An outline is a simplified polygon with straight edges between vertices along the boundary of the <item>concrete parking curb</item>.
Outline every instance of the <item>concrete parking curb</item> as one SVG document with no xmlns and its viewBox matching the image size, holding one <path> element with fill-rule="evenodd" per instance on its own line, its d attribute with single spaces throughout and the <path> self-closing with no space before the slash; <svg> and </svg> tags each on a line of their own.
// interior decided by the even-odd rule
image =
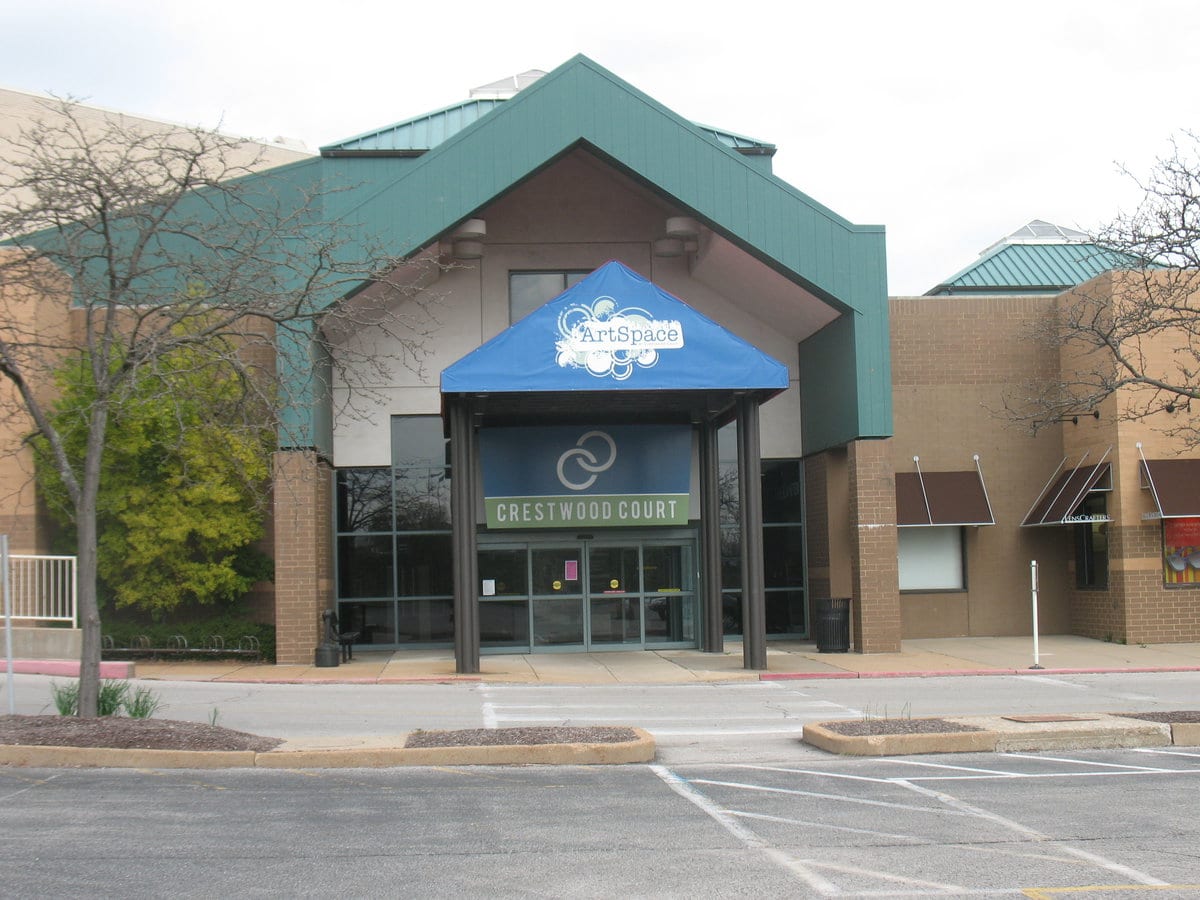
<svg viewBox="0 0 1200 900">
<path fill-rule="evenodd" d="M 464 746 L 429 748 L 404 748 L 404 735 L 398 736 L 393 746 L 345 747 L 303 747 L 292 743 L 271 751 L 196 751 L 0 745 L 0 765 L 45 768 L 139 768 L 162 769 L 271 768 L 296 769 L 323 768 L 374 768 L 404 766 L 532 765 L 607 765 L 652 762 L 657 748 L 653 737 L 642 729 L 634 728 L 635 740 L 610 743 L 573 743 L 530 745 Z"/>
<path fill-rule="evenodd" d="M 804 742 L 829 752 L 844 755 L 879 756 L 971 752 L 1004 752 L 1151 747 L 1173 745 L 1200 746 L 1200 725 L 1158 723 L 1113 715 L 1095 714 L 1037 718 L 1043 721 L 1017 721 L 1021 717 L 983 716 L 941 717 L 943 721 L 964 726 L 963 731 L 858 735 L 842 735 L 832 728 L 833 722 L 805 724 L 802 738 Z"/>
</svg>

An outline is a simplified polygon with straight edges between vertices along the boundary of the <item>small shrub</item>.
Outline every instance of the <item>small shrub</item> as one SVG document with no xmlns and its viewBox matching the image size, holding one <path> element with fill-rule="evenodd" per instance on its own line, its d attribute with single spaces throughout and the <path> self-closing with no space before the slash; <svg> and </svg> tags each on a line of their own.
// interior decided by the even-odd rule
<svg viewBox="0 0 1200 900">
<path fill-rule="evenodd" d="M 110 716 L 118 714 L 124 705 L 129 692 L 129 684 L 125 681 L 106 680 L 101 682 L 98 703 L 98 716 Z"/>
<path fill-rule="evenodd" d="M 161 705 L 161 700 L 151 689 L 144 687 L 138 687 L 126 698 L 123 707 L 126 714 L 132 718 L 150 718 L 157 712 Z"/>
<path fill-rule="evenodd" d="M 161 700 L 148 688 L 140 687 L 132 691 L 128 682 L 121 680 L 103 680 L 100 685 L 97 710 L 99 716 L 114 716 L 124 711 L 131 718 L 149 718 L 161 707 Z M 52 698 L 58 713 L 65 716 L 78 716 L 79 680 L 64 684 L 52 682 L 51 687 Z"/>
<path fill-rule="evenodd" d="M 73 716 L 77 714 L 78 706 L 79 682 L 75 681 L 64 685 L 57 682 L 51 682 L 51 691 L 54 704 L 59 714 L 65 716 Z"/>
</svg>

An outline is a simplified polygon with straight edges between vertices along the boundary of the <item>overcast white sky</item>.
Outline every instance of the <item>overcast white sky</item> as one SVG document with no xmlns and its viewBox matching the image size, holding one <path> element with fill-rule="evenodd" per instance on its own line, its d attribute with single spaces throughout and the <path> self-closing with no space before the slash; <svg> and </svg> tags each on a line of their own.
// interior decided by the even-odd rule
<svg viewBox="0 0 1200 900">
<path fill-rule="evenodd" d="M 549 70 L 581 52 L 685 117 L 776 143 L 775 173 L 853 222 L 886 225 L 891 295 L 919 294 L 971 262 L 984 247 L 1036 217 L 1088 231 L 1134 203 L 1138 192 L 1117 163 L 1144 174 L 1178 131 L 1199 127 L 1196 98 L 1200 80 L 1200 4 L 1193 0 L 1014 0 L 1007 2 L 862 0 L 735 3 L 532 0 L 516 3 L 269 0 L 39 0 L 0 8 L 0 86 L 69 95 L 115 109 L 267 139 L 282 135 L 301 139 L 311 148 L 457 102 L 472 88 L 532 68 Z"/>
</svg>

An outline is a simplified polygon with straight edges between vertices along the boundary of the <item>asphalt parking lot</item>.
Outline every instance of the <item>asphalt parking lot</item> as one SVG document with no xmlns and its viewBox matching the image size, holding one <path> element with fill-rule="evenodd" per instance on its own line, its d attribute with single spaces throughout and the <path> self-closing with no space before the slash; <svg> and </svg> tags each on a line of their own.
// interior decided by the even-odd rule
<svg viewBox="0 0 1200 900">
<path fill-rule="evenodd" d="M 385 770 L 72 770 L 0 769 L 0 802 L 6 834 L 0 881 L 10 896 L 94 897 L 99 893 L 126 897 L 325 896 L 672 897 L 1192 897 L 1200 896 L 1200 832 L 1193 806 L 1200 784 L 1200 753 L 1165 748 L 1061 754 L 967 754 L 897 759 L 809 758 L 794 765 L 722 764 L 673 766 L 420 768 Z"/>
</svg>

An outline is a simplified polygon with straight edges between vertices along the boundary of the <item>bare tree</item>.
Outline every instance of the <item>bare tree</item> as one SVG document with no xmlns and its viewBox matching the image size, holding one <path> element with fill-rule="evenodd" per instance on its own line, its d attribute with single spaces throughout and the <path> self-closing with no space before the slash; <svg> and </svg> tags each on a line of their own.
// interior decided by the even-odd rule
<svg viewBox="0 0 1200 900">
<path fill-rule="evenodd" d="M 262 429 L 264 416 L 277 417 L 282 430 L 293 385 L 314 377 L 313 358 L 332 358 L 348 368 L 347 385 L 367 385 L 386 363 L 376 352 L 354 356 L 353 348 L 324 346 L 364 325 L 391 336 L 404 365 L 420 367 L 421 337 L 430 323 L 428 284 L 437 259 L 395 260 L 360 222 L 352 230 L 333 209 L 356 187 L 319 183 L 317 159 L 263 172 L 254 145 L 206 129 L 152 128 L 111 115 L 98 124 L 73 101 L 58 101 L 43 119 L 0 148 L 9 168 L 0 177 L 0 234 L 9 238 L 0 251 L 0 373 L 8 388 L 0 393 L 0 423 L 14 435 L 39 434 L 70 498 L 78 534 L 79 607 L 83 636 L 79 715 L 95 715 L 99 684 L 100 620 L 96 589 L 96 505 L 108 418 L 145 378 L 169 395 L 181 382 L 163 361 L 182 351 L 203 351 L 204 365 L 220 365 L 243 381 L 250 401 L 241 408 L 247 428 Z M 72 453 L 53 423 L 54 376 L 70 360 L 89 367 L 95 398 L 87 405 L 87 441 L 82 453 Z M 312 445 L 311 435 L 299 435 L 287 443 Z"/>
<path fill-rule="evenodd" d="M 1058 377 L 1032 381 L 1011 394 L 1006 403 L 1008 416 L 1037 430 L 1046 425 L 1094 412 L 1104 403 L 1115 417 L 1126 420 L 1154 419 L 1156 426 L 1188 447 L 1200 446 L 1200 422 L 1192 414 L 1191 401 L 1200 399 L 1200 138 L 1189 132 L 1172 141 L 1171 152 L 1159 159 L 1147 179 L 1136 179 L 1143 196 L 1134 212 L 1119 215 L 1093 238 L 1111 271 L 1059 296 L 1053 320 L 1038 329 L 1037 338 L 1059 352 Z"/>
</svg>

